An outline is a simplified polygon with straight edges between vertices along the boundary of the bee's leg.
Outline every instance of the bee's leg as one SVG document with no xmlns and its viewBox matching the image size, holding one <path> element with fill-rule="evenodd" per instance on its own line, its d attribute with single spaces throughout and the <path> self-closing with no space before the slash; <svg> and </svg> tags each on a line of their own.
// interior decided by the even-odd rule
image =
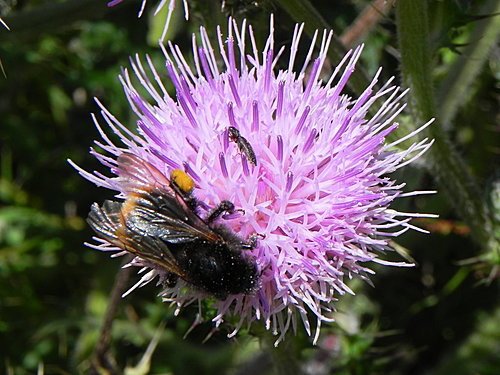
<svg viewBox="0 0 500 375">
<path fill-rule="evenodd" d="M 187 195 L 189 196 L 184 197 L 184 200 L 188 206 L 191 210 L 196 212 L 199 205 L 199 203 L 197 199 L 192 195 Z"/>
<path fill-rule="evenodd" d="M 250 250 L 254 249 L 257 245 L 258 239 L 264 239 L 265 237 L 265 235 L 257 233 L 253 233 L 253 234 L 249 236 L 245 242 L 242 242 L 242 248 L 246 250 Z"/>
<path fill-rule="evenodd" d="M 206 220 L 209 224 L 213 222 L 218 218 L 225 212 L 232 214 L 235 210 L 234 204 L 231 202 L 226 200 L 222 200 L 219 205 L 213 209 L 206 219 Z"/>
</svg>

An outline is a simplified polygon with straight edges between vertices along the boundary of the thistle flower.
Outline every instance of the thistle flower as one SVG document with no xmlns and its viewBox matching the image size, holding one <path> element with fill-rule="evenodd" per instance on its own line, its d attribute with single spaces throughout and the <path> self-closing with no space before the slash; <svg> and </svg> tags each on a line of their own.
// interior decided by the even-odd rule
<svg viewBox="0 0 500 375">
<path fill-rule="evenodd" d="M 167 33 L 171 18 L 171 17 L 175 8 L 176 0 L 169 0 L 168 5 L 167 16 L 160 40 L 162 43 Z M 167 0 L 161 0 L 156 9 L 153 15 L 155 15 L 167 4 Z M 187 0 L 183 0 L 184 10 L 186 21 L 189 17 L 189 11 L 187 3 Z M 108 7 L 112 7 L 119 4 L 125 0 L 112 0 L 107 3 Z M 147 1 L 148 0 L 142 0 L 141 6 L 139 12 L 138 17 L 141 17 L 144 11 Z"/>
<path fill-rule="evenodd" d="M 288 329 L 297 330 L 300 320 L 307 333 L 317 341 L 322 323 L 333 321 L 334 302 L 345 293 L 353 293 L 346 282 L 352 278 L 368 279 L 370 263 L 398 266 L 412 266 L 404 262 L 393 263 L 380 258 L 390 247 L 390 240 L 410 229 L 424 231 L 410 224 L 410 218 L 432 215 L 399 212 L 389 207 L 396 198 L 429 193 L 425 191 L 403 192 L 404 183 L 398 183 L 389 177 L 390 173 L 410 163 L 430 148 L 432 142 L 424 138 L 404 150 L 397 147 L 429 125 L 431 121 L 399 140 L 386 144 L 386 138 L 399 126 L 393 120 L 406 107 L 401 101 L 405 94 L 389 80 L 375 91 L 380 69 L 363 93 L 356 99 L 342 93 L 361 53 L 362 46 L 348 52 L 325 83 L 320 74 L 333 33 L 324 31 L 318 57 L 312 57 L 318 35 L 316 31 L 305 60 L 298 71 L 294 71 L 303 25 L 296 25 L 293 35 L 286 69 L 275 71 L 285 48 L 276 51 L 273 38 L 273 20 L 271 16 L 270 33 L 262 53 L 258 50 L 252 29 L 244 20 L 240 27 L 230 18 L 226 40 L 218 27 L 218 54 L 214 51 L 205 29 L 201 27 L 199 43 L 193 35 L 194 66 L 188 63 L 178 47 L 169 43 L 163 50 L 166 58 L 166 71 L 177 93 L 171 97 L 148 56 L 145 65 L 137 55 L 131 63 L 133 74 L 153 100 L 153 105 L 139 93 L 127 69 L 120 77 L 126 95 L 137 118 L 137 134 L 132 132 L 98 102 L 105 125 L 121 139 L 121 146 L 112 142 L 98 120 L 93 118 L 103 140 L 95 142 L 103 151 L 89 151 L 105 166 L 116 174 L 116 158 L 125 151 L 146 160 L 168 177 L 173 169 L 182 168 L 195 182 L 194 197 L 208 207 L 214 207 L 224 200 L 232 201 L 240 213 L 219 220 L 243 239 L 257 232 L 261 237 L 256 248 L 248 251 L 257 264 L 260 276 L 259 287 L 255 293 L 230 296 L 214 303 L 218 313 L 212 320 L 217 327 L 228 317 L 238 317 L 232 336 L 244 325 L 260 320 L 281 341 Z M 166 287 L 162 292 L 163 300 L 175 303 L 179 308 L 208 297 L 180 280 L 175 287 Z M 127 192 L 116 177 L 108 177 L 98 172 L 91 173 L 75 166 L 81 175 L 97 185 L 120 192 L 123 199 Z M 164 271 L 137 256 L 129 265 L 142 267 L 143 276 L 131 290 L 166 276 Z M 94 248 L 106 251 L 118 250 L 101 238 Z M 235 141 L 234 127 L 246 141 L 254 154 Z M 377 100 L 382 102 L 374 116 L 367 112 Z"/>
</svg>

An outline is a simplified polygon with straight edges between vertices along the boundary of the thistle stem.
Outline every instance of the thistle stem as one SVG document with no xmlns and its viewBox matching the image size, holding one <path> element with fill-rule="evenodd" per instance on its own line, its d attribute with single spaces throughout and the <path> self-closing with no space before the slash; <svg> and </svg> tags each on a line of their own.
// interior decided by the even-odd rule
<svg viewBox="0 0 500 375">
<path fill-rule="evenodd" d="M 488 208 L 481 198 L 480 189 L 467 166 L 453 146 L 438 119 L 436 123 L 426 129 L 426 136 L 435 139 L 435 143 L 427 157 L 432 172 L 435 176 L 440 189 L 454 206 L 457 212 L 470 227 L 476 242 L 484 247 L 491 245 L 491 237 L 493 232 L 491 216 Z M 401 55 L 401 69 L 405 85 L 411 89 L 411 98 L 410 107 L 415 123 L 424 123 L 430 118 L 437 116 L 437 109 L 433 88 L 431 57 L 429 46 L 428 18 L 426 1 L 402 0 L 397 2 L 396 17 Z"/>
</svg>

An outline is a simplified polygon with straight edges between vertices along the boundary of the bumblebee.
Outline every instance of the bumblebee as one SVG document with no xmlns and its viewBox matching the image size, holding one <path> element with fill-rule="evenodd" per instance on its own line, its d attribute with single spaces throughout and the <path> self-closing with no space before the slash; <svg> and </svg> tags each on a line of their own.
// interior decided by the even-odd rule
<svg viewBox="0 0 500 375">
<path fill-rule="evenodd" d="M 122 153 L 117 160 L 117 172 L 127 200 L 121 202 L 106 200 L 101 207 L 96 202 L 92 206 L 87 221 L 99 237 L 120 248 L 151 263 L 155 267 L 167 272 L 168 286 L 174 286 L 180 278 L 192 286 L 221 300 L 225 299 L 228 295 L 251 294 L 257 289 L 259 276 L 256 262 L 244 253 L 256 246 L 257 236 L 252 234 L 246 241 L 226 227 L 215 222 L 225 212 L 235 212 L 234 205 L 228 201 L 223 201 L 202 220 L 196 209 L 198 203 L 192 193 L 194 186 L 192 179 L 182 171 L 176 170 L 169 179 L 155 167 L 139 157 L 129 153 Z"/>
</svg>

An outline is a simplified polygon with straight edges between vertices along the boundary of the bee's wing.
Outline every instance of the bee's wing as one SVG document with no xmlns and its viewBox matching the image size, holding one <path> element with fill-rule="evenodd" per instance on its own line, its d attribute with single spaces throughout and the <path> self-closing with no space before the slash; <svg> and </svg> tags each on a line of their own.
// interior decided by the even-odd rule
<svg viewBox="0 0 500 375">
<path fill-rule="evenodd" d="M 129 252 L 143 259 L 147 260 L 171 273 L 173 273 L 184 279 L 188 278 L 184 270 L 182 270 L 166 244 L 157 237 L 141 236 L 137 233 L 133 234 L 127 231 L 118 230 L 118 236 L 123 245 L 123 248 Z"/>
<path fill-rule="evenodd" d="M 220 236 L 215 232 L 190 209 L 185 204 L 179 196 L 173 196 L 166 194 L 160 189 L 154 189 L 154 190 L 130 197 L 125 204 L 127 208 L 122 210 L 126 218 L 126 226 L 130 229 L 162 240 L 173 245 L 192 242 L 200 239 L 212 242 L 216 242 L 221 240 Z"/>
<path fill-rule="evenodd" d="M 148 162 L 137 156 L 126 152 L 120 155 L 117 159 L 118 167 L 118 173 L 123 190 L 127 193 L 141 192 L 142 191 L 152 189 L 150 187 L 159 188 L 165 191 L 165 194 L 175 195 L 175 193 L 170 186 L 170 182 L 164 174 Z"/>
<path fill-rule="evenodd" d="M 154 223 L 158 226 L 164 226 L 165 240 L 172 242 L 200 238 L 210 241 L 220 241 L 220 236 L 211 229 L 186 203 L 184 199 L 171 188 L 169 179 L 154 166 L 137 156 L 129 153 L 123 153 L 118 158 L 118 172 L 123 189 L 129 196 L 133 196 L 133 203 L 130 207 L 133 213 L 136 209 L 144 211 L 144 219 Z"/>
<path fill-rule="evenodd" d="M 106 200 L 102 207 L 95 203 L 92 206 L 87 220 L 92 229 L 103 238 L 112 244 L 132 254 L 163 268 L 167 271 L 184 278 L 186 277 L 185 272 L 181 269 L 167 245 L 158 238 L 143 235 L 142 233 L 123 225 L 122 204 L 112 201 Z"/>
<path fill-rule="evenodd" d="M 97 203 L 92 203 L 91 210 L 88 216 L 87 221 L 91 228 L 102 238 L 114 245 L 121 247 L 116 233 L 118 228 L 121 226 L 121 204 L 117 202 L 106 200 L 101 208 Z"/>
</svg>

